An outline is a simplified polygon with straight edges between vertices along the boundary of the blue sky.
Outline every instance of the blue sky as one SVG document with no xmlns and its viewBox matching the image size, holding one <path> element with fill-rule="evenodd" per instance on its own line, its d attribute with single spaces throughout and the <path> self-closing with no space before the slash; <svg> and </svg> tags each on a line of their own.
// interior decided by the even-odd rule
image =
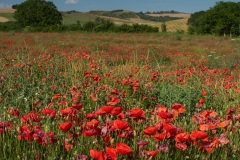
<svg viewBox="0 0 240 160">
<path fill-rule="evenodd" d="M 188 13 L 193 13 L 197 11 L 204 10 L 206 10 L 212 7 L 216 4 L 217 0 L 51 0 L 57 7 L 59 11 L 65 11 L 74 10 L 83 12 L 91 10 L 110 10 L 121 9 L 140 12 L 140 11 L 144 12 L 149 11 L 168 11 L 173 10 Z M 0 0 L 0 9 L 6 8 L 10 8 L 13 4 L 17 4 L 21 3 L 26 0 Z M 239 0 L 231 0 L 231 2 L 239 2 Z M 221 0 L 224 1 L 226 0 Z"/>
</svg>

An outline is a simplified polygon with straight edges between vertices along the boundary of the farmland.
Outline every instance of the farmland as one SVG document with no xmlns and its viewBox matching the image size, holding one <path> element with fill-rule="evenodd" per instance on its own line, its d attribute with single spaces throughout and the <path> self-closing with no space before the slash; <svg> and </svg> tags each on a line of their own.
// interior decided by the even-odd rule
<svg viewBox="0 0 240 160">
<path fill-rule="evenodd" d="M 106 19 L 111 21 L 118 25 L 125 24 L 133 24 L 137 23 L 140 24 L 144 24 L 156 27 L 158 27 L 161 32 L 161 28 L 162 22 L 157 22 L 143 19 L 139 17 L 136 13 L 129 11 L 116 12 L 116 16 L 115 17 L 111 16 L 112 11 L 102 13 L 98 11 L 86 12 L 77 12 L 71 11 L 73 12 L 62 12 L 63 20 L 63 24 L 66 25 L 76 24 L 78 20 L 81 24 L 83 24 L 89 21 L 93 21 L 98 17 Z M 170 20 L 166 22 L 168 32 L 175 32 L 179 30 L 187 31 L 187 21 L 190 15 L 191 14 L 182 14 L 178 13 L 180 14 L 149 14 L 150 16 L 155 17 L 165 17 L 163 16 L 182 18 L 180 19 L 174 20 Z M 13 9 L 4 9 L 0 10 L 0 22 L 11 21 L 15 21 L 14 17 L 13 19 L 13 13 L 16 11 Z M 127 17 L 122 17 L 125 16 Z"/>
<path fill-rule="evenodd" d="M 76 33 L 0 33 L 0 151 L 1 159 L 92 159 L 179 159 L 237 159 L 240 155 L 240 59 L 240 40 L 222 37 L 183 35 L 166 33 L 150 34 Z"/>
</svg>

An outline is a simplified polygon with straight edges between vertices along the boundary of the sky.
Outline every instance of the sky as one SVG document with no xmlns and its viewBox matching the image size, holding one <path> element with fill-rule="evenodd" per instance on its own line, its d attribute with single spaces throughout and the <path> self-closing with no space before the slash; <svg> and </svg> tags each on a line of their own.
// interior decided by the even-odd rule
<svg viewBox="0 0 240 160">
<path fill-rule="evenodd" d="M 215 4 L 220 1 L 214 0 L 49 0 L 51 1 L 56 5 L 59 11 L 67 11 L 74 10 L 82 12 L 86 12 L 92 10 L 103 10 L 107 11 L 119 9 L 127 10 L 131 11 L 140 12 L 140 11 L 144 12 L 151 11 L 149 12 L 158 11 L 170 11 L 172 10 L 187 13 L 192 13 L 203 10 L 206 10 L 215 5 Z M 0 0 L 0 9 L 9 8 L 14 4 L 19 4 L 25 1 L 26 0 Z M 239 0 L 231 0 L 231 2 L 239 2 Z M 221 0 L 224 1 L 230 1 L 228 0 Z"/>
</svg>

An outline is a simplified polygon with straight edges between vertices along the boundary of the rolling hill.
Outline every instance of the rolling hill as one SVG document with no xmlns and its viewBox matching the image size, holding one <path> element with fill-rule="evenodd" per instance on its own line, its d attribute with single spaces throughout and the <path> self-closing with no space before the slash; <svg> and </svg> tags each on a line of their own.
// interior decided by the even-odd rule
<svg viewBox="0 0 240 160">
<path fill-rule="evenodd" d="M 78 21 L 82 24 L 86 23 L 88 21 L 93 21 L 98 17 L 99 17 L 110 20 L 116 24 L 118 25 L 125 24 L 132 24 L 136 23 L 141 24 L 145 24 L 158 27 L 161 31 L 161 25 L 164 21 L 166 23 L 168 32 L 175 32 L 178 30 L 182 30 L 186 31 L 187 29 L 187 21 L 190 16 L 190 14 L 175 13 L 175 14 L 168 13 L 164 14 L 146 14 L 123 10 L 114 10 L 112 11 L 98 11 L 80 12 L 74 11 L 62 12 L 63 18 L 63 24 L 74 24 Z M 13 14 L 16 11 L 13 9 L 4 9 L 0 10 L 0 22 L 13 21 L 14 21 Z"/>
</svg>

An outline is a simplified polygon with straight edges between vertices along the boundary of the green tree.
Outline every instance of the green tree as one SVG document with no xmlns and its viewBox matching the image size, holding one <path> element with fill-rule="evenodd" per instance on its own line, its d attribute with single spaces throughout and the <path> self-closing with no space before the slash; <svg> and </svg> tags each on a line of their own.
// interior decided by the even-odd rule
<svg viewBox="0 0 240 160">
<path fill-rule="evenodd" d="M 161 27 L 162 32 L 167 32 L 167 27 L 165 23 L 163 23 L 162 22 Z"/>
<path fill-rule="evenodd" d="M 104 32 L 113 30 L 114 26 L 114 23 L 112 21 L 98 17 L 95 19 L 95 21 L 96 27 L 95 25 L 94 31 L 99 32 Z"/>
<path fill-rule="evenodd" d="M 228 34 L 239 35 L 240 14 L 240 2 L 235 3 L 233 2 L 225 2 L 219 1 L 221 2 L 216 3 L 216 5 L 205 12 L 197 12 L 193 14 L 190 18 L 188 22 L 189 28 L 189 30 L 194 32 L 196 33 L 211 34 L 215 34 L 219 35 Z"/>
<path fill-rule="evenodd" d="M 20 25 L 24 27 L 28 26 L 35 27 L 42 27 L 60 24 L 62 24 L 62 15 L 57 9 L 53 2 L 42 0 L 27 0 L 21 4 L 13 5 L 15 9 L 17 9 L 15 13 L 14 12 L 14 17 Z"/>
<path fill-rule="evenodd" d="M 95 27 L 96 27 L 96 23 L 92 21 L 89 21 L 85 23 L 82 28 L 84 30 L 82 31 L 93 32 Z"/>
<path fill-rule="evenodd" d="M 200 25 L 199 21 L 200 17 L 204 15 L 205 13 L 205 11 L 198 11 L 200 12 L 196 12 L 192 14 L 191 14 L 190 18 L 188 20 L 187 25 L 189 26 L 188 28 L 188 32 L 192 34 L 193 33 L 200 33 L 201 26 Z"/>
</svg>

